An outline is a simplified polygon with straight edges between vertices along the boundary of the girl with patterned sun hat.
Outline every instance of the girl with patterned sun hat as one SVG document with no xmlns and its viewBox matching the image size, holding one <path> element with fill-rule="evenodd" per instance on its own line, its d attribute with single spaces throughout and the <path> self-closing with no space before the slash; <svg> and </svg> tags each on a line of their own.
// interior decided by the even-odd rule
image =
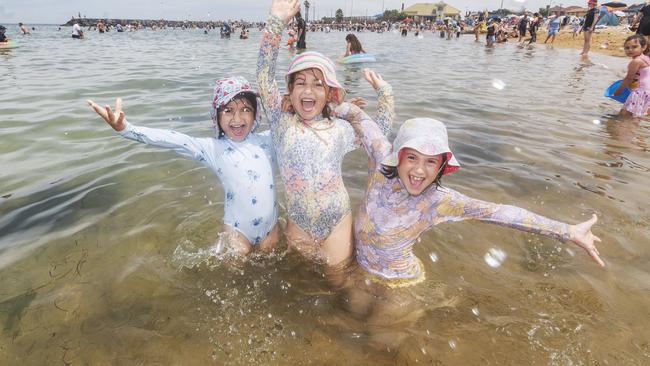
<svg viewBox="0 0 650 366">
<path fill-rule="evenodd" d="M 344 155 L 359 147 L 357 136 L 348 122 L 330 116 L 332 108 L 343 101 L 345 90 L 337 80 L 334 63 L 321 53 L 310 51 L 297 54 L 292 60 L 285 78 L 288 90 L 288 108 L 283 110 L 283 98 L 275 79 L 277 58 L 281 43 L 282 33 L 301 5 L 298 0 L 273 0 L 266 28 L 263 33 L 258 62 L 257 75 L 262 102 L 271 127 L 271 132 L 286 193 L 288 221 L 285 233 L 289 246 L 311 259 L 323 261 L 330 266 L 338 266 L 350 261 L 352 256 L 352 221 L 350 200 L 343 182 L 341 167 Z M 377 123 L 385 135 L 389 133 L 393 115 L 393 99 L 391 86 L 384 82 L 383 86 L 372 84 L 379 96 Z"/>
</svg>

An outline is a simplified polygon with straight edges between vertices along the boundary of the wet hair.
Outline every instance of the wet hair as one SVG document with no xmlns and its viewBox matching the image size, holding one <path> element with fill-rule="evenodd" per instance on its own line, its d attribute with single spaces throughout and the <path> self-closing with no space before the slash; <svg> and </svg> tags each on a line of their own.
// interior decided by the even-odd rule
<svg viewBox="0 0 650 366">
<path fill-rule="evenodd" d="M 297 72 L 288 75 L 288 85 L 289 93 L 290 95 L 293 90 L 293 86 L 295 82 L 296 75 L 299 73 Z M 331 119 L 331 109 L 330 109 L 328 101 L 321 112 L 324 118 L 329 119 Z M 313 76 L 316 77 L 315 72 Z M 310 71 L 314 72 L 313 69 Z M 323 83 L 325 84 L 324 80 Z"/>
<path fill-rule="evenodd" d="M 350 50 L 355 53 L 366 53 L 357 37 L 353 34 L 349 34 L 345 37 L 346 41 L 350 43 Z"/>
<path fill-rule="evenodd" d="M 626 38 L 624 45 L 631 41 L 636 40 L 638 41 L 640 45 L 645 48 L 644 49 L 643 54 L 647 55 L 650 54 L 650 47 L 648 47 L 648 41 L 646 37 L 642 35 L 638 34 L 636 34 Z"/>
<path fill-rule="evenodd" d="M 257 117 L 257 98 L 255 94 L 250 92 L 241 92 L 238 94 L 229 101 L 229 103 L 233 101 L 244 99 L 248 101 L 252 107 L 254 116 Z M 226 106 L 217 108 L 216 113 L 216 124 L 215 122 L 218 138 L 222 138 L 226 135 L 220 125 L 220 115 L 224 107 Z"/>
<path fill-rule="evenodd" d="M 388 179 L 393 179 L 398 177 L 398 166 L 388 166 L 381 164 L 381 173 Z M 439 171 L 436 177 L 433 182 L 437 188 L 441 186 L 441 179 L 444 173 L 445 167 L 447 163 L 447 153 L 443 153 L 441 156 L 442 163 Z M 400 162 L 401 162 L 401 154 L 398 154 Z"/>
</svg>

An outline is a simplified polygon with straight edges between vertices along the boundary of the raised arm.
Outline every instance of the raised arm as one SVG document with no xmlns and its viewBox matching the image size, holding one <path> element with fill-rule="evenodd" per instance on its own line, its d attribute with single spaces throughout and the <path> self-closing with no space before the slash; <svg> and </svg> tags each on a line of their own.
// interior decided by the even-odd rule
<svg viewBox="0 0 650 366">
<path fill-rule="evenodd" d="M 378 94 L 378 100 L 377 113 L 374 119 L 384 135 L 387 136 L 390 134 L 395 115 L 394 102 L 394 96 L 392 86 L 383 80 L 381 76 L 370 69 L 364 69 L 363 72 L 366 79 L 377 92 Z"/>
<path fill-rule="evenodd" d="M 599 265 L 605 266 L 593 242 L 601 240 L 591 233 L 591 228 L 598 219 L 595 215 L 588 221 L 575 225 L 571 225 L 553 220 L 515 206 L 497 204 L 474 199 L 447 188 L 438 188 L 435 194 L 431 218 L 434 224 L 449 221 L 458 221 L 474 219 L 520 230 L 549 236 L 562 241 L 572 241 L 586 251 Z"/>
<path fill-rule="evenodd" d="M 114 113 L 108 105 L 103 108 L 90 100 L 86 102 L 116 131 L 122 136 L 128 139 L 154 146 L 171 149 L 182 155 L 206 164 L 210 158 L 202 139 L 195 138 L 172 130 L 159 129 L 135 126 L 128 123 L 122 110 L 122 102 L 119 97 L 116 102 L 116 110 Z"/>
<path fill-rule="evenodd" d="M 300 4 L 298 0 L 273 0 L 269 17 L 265 28 L 262 34 L 262 39 L 258 57 L 257 70 L 257 79 L 262 102 L 268 118 L 272 124 L 276 123 L 280 120 L 282 99 L 275 77 L 277 59 L 283 30 L 288 21 L 292 18 L 299 9 Z"/>
<path fill-rule="evenodd" d="M 336 107 L 334 114 L 339 118 L 348 121 L 353 128 L 355 133 L 361 141 L 368 154 L 370 162 L 370 169 L 376 169 L 379 162 L 391 152 L 391 145 L 386 136 L 377 124 L 359 107 L 351 103 L 343 103 Z"/>
</svg>

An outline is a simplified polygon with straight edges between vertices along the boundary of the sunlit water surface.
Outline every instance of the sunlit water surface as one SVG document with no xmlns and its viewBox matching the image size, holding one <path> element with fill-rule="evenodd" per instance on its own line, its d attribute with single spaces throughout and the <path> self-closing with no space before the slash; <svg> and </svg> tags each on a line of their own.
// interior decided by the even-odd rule
<svg viewBox="0 0 650 366">
<path fill-rule="evenodd" d="M 506 44 L 489 50 L 468 36 L 450 42 L 428 33 L 421 39 L 393 34 L 359 34 L 362 44 L 380 60 L 374 66 L 396 89 L 397 126 L 410 117 L 434 117 L 447 123 L 452 147 L 464 168 L 444 179 L 443 183 L 473 197 L 521 206 L 572 224 L 599 214 L 595 233 L 603 239 L 599 249 L 608 266 L 603 271 L 576 246 L 487 224 L 468 222 L 441 225 L 423 236 L 415 250 L 426 266 L 427 281 L 409 290 L 417 299 L 418 316 L 397 326 L 370 329 L 364 318 L 348 313 L 345 297 L 330 287 L 321 272 L 291 253 L 239 261 L 219 255 L 223 203 L 221 186 L 209 170 L 176 154 L 121 139 L 83 103 L 88 98 L 107 104 L 122 96 L 129 121 L 144 126 L 172 128 L 194 136 L 212 135 L 208 112 L 214 78 L 239 74 L 253 81 L 260 34 L 254 30 L 250 40 L 220 40 L 216 31 L 206 35 L 200 30 L 173 30 L 99 34 L 90 31 L 85 41 L 70 40 L 68 29 L 41 27 L 30 37 L 18 37 L 19 48 L 0 51 L 0 349 L 0 363 L 5 364 L 319 364 L 564 365 L 646 365 L 650 363 L 650 244 L 648 121 L 622 121 L 613 117 L 620 105 L 601 96 L 605 87 L 620 76 L 627 60 L 594 55 L 591 62 L 580 61 L 576 51 L 536 46 L 533 50 Z M 362 150 L 349 154 L 343 164 L 345 179 L 355 207 L 363 195 L 367 158 Z M 353 95 L 367 98 L 372 113 L 376 105 L 375 94 L 362 78 L 359 67 L 338 66 L 338 76 Z M 345 49 L 344 33 L 308 33 L 308 46 L 335 58 Z M 278 70 L 286 70 L 291 53 L 281 49 Z"/>
</svg>

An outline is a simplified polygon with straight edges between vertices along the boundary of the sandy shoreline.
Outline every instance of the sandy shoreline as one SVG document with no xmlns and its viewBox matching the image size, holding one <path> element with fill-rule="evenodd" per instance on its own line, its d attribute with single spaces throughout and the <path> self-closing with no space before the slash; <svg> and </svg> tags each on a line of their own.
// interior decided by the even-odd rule
<svg viewBox="0 0 650 366">
<path fill-rule="evenodd" d="M 623 47 L 623 43 L 627 37 L 634 34 L 634 32 L 628 31 L 625 27 L 620 26 L 594 30 L 592 41 L 591 52 L 601 53 L 613 56 L 626 57 Z M 558 34 L 553 44 L 554 46 L 582 50 L 584 42 L 584 34 L 579 34 L 573 39 L 573 30 L 567 27 Z M 546 38 L 548 33 L 544 30 L 538 34 L 538 43 L 542 44 Z"/>
</svg>

